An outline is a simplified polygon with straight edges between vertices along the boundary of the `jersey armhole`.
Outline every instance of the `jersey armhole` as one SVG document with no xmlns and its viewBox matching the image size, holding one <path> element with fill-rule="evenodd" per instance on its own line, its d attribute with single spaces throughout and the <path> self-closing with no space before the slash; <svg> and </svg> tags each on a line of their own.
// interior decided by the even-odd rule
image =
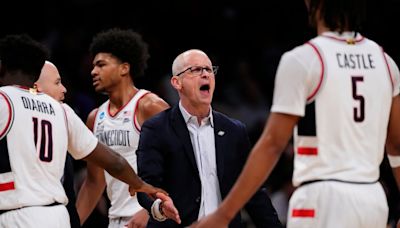
<svg viewBox="0 0 400 228">
<path fill-rule="evenodd" d="M 14 109 L 10 98 L 4 93 L 0 91 L 0 96 L 4 97 L 5 102 L 6 102 L 9 115 L 7 119 L 7 122 L 4 128 L 2 129 L 0 129 L 0 139 L 7 135 L 7 134 L 11 128 L 12 124 L 14 120 Z"/>
<path fill-rule="evenodd" d="M 133 116 L 133 121 L 134 129 L 136 129 L 139 134 L 141 130 L 141 127 L 137 119 L 137 115 L 136 114 L 138 110 L 139 103 L 142 98 L 151 93 L 150 91 L 147 91 L 141 95 L 137 100 L 134 111 Z"/>
<path fill-rule="evenodd" d="M 97 120 L 97 118 L 98 112 L 100 108 L 101 107 L 97 108 L 95 112 L 94 117 L 93 125 L 91 126 L 91 130 L 94 134 L 95 131 L 95 128 Z"/>
<path fill-rule="evenodd" d="M 321 87 L 322 83 L 324 79 L 325 68 L 322 56 L 317 46 L 310 41 L 305 44 L 309 44 L 316 53 L 318 57 L 319 63 L 320 61 L 321 67 L 320 78 L 317 86 L 311 93 L 311 94 L 307 96 L 307 103 L 308 103 L 312 102 L 313 98 L 314 100 L 316 95 L 317 94 Z"/>
<path fill-rule="evenodd" d="M 381 49 L 385 63 L 387 67 L 387 69 L 390 79 L 392 86 L 392 94 L 394 90 L 394 80 L 393 75 L 391 71 L 390 65 L 387 58 L 385 53 L 382 47 L 381 48 Z"/>
</svg>

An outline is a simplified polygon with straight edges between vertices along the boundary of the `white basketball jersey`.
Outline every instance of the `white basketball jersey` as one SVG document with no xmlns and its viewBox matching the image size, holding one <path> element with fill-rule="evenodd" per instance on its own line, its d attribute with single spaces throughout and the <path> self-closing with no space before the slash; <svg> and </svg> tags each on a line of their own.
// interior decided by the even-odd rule
<svg viewBox="0 0 400 228">
<path fill-rule="evenodd" d="M 295 186 L 307 181 L 333 179 L 342 181 L 361 182 L 373 182 L 379 179 L 379 166 L 383 158 L 389 115 L 393 96 L 399 94 L 399 74 L 398 69 L 392 59 L 383 52 L 382 48 L 372 41 L 360 35 L 353 37 L 355 33 L 345 33 L 340 36 L 336 33 L 326 32 L 303 45 L 285 54 L 282 58 L 277 74 L 272 111 L 286 113 L 303 117 L 299 122 L 294 133 L 295 156 L 293 182 Z"/>
<path fill-rule="evenodd" d="M 28 206 L 41 206 L 57 202 L 65 205 L 68 201 L 61 182 L 65 163 L 67 149 L 70 149 L 71 154 L 77 159 L 87 156 L 97 144 L 97 140 L 67 105 L 62 105 L 52 98 L 42 93 L 37 93 L 26 88 L 14 86 L 0 87 L 0 210 L 16 209 Z"/>
<path fill-rule="evenodd" d="M 102 142 L 110 147 L 126 159 L 135 171 L 136 173 L 137 171 L 136 151 L 138 144 L 140 132 L 140 127 L 136 118 L 136 114 L 138 103 L 138 101 L 146 94 L 150 91 L 143 90 L 139 90 L 132 99 L 113 116 L 109 112 L 109 100 L 102 104 L 97 111 L 93 131 L 96 137 Z M 107 194 L 111 202 L 111 206 L 109 209 L 109 218 L 126 217 L 131 216 L 142 209 L 137 200 L 136 195 L 132 197 L 129 193 L 128 185 L 105 172 L 105 176 L 107 185 Z"/>
</svg>

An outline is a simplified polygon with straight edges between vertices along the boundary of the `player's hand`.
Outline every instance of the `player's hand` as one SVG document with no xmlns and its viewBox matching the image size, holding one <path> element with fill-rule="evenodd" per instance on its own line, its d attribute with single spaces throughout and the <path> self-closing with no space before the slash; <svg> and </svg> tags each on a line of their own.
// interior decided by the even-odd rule
<svg viewBox="0 0 400 228">
<path fill-rule="evenodd" d="M 160 192 L 156 194 L 156 197 L 162 200 L 162 202 L 160 205 L 160 210 L 166 217 L 175 221 L 176 223 L 181 224 L 181 220 L 179 214 L 179 213 L 172 200 L 170 197 L 163 193 Z"/>
<path fill-rule="evenodd" d="M 198 221 L 189 226 L 191 227 L 189 228 L 227 228 L 230 221 L 224 218 L 226 217 L 218 215 L 218 209 L 217 211 L 209 215 L 204 217 Z"/>
<path fill-rule="evenodd" d="M 149 216 L 146 210 L 144 208 L 133 215 L 131 219 L 129 220 L 127 224 L 124 225 L 124 227 L 131 228 L 145 228 L 147 225 L 149 218 Z"/>
<path fill-rule="evenodd" d="M 164 190 L 160 188 L 155 187 L 145 182 L 143 182 L 143 183 L 139 188 L 135 188 L 131 186 L 129 186 L 129 191 L 131 196 L 133 196 L 137 193 L 135 192 L 141 192 L 145 193 L 151 197 L 153 199 L 157 198 L 156 197 L 156 193 L 162 193 L 166 195 L 168 195 L 168 193 Z"/>
</svg>

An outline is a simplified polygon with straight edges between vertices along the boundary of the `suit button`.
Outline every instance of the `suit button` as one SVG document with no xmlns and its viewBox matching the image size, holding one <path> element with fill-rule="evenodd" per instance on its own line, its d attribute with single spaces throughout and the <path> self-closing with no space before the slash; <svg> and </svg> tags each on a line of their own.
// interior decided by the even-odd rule
<svg viewBox="0 0 400 228">
<path fill-rule="evenodd" d="M 197 197 L 195 201 L 197 202 L 195 203 L 200 203 L 200 199 L 202 198 L 198 197 Z"/>
</svg>

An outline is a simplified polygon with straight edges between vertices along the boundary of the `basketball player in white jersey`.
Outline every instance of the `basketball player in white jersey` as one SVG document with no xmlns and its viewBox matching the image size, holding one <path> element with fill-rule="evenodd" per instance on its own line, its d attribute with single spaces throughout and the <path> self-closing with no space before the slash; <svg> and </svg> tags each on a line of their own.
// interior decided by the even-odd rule
<svg viewBox="0 0 400 228">
<path fill-rule="evenodd" d="M 10 35 L 0 40 L 0 84 L 4 85 L 0 90 L 0 227 L 70 227 L 69 217 L 65 205 L 68 201 L 60 180 L 63 173 L 67 149 L 75 159 L 84 159 L 95 163 L 130 185 L 130 192 L 142 191 L 152 195 L 157 193 L 157 197 L 164 197 L 167 205 L 172 205 L 172 201 L 158 189 L 147 184 L 138 177 L 126 160 L 96 139 L 69 106 L 63 105 L 49 96 L 31 88 L 38 77 L 48 53 L 44 47 L 26 35 Z"/>
<path fill-rule="evenodd" d="M 294 131 L 295 150 L 293 184 L 298 187 L 290 199 L 289 206 L 287 227 L 340 228 L 385 228 L 388 217 L 388 203 L 383 189 L 379 181 L 379 167 L 384 155 L 385 143 L 397 182 L 400 183 L 400 119 L 399 70 L 394 61 L 373 41 L 356 32 L 364 14 L 365 0 L 306 0 L 311 22 L 317 27 L 317 37 L 283 55 L 277 71 L 273 103 L 270 116 L 262 136 L 256 144 L 242 173 L 235 186 L 216 212 L 199 223 L 197 227 L 224 227 L 269 175 Z"/>
<path fill-rule="evenodd" d="M 153 93 L 145 90 L 136 88 L 133 79 L 143 74 L 146 67 L 146 63 L 149 56 L 146 43 L 142 39 L 140 35 L 130 30 L 110 29 L 95 36 L 91 44 L 90 50 L 93 57 L 93 69 L 91 73 L 93 78 L 93 85 L 96 91 L 106 93 L 109 99 L 98 108 L 90 113 L 87 122 L 87 126 L 92 129 L 96 137 L 116 151 L 127 160 L 134 170 L 137 170 L 136 157 L 136 152 L 140 131 L 140 127 L 145 120 L 159 112 L 169 107 L 166 102 Z M 107 186 L 107 195 L 111 203 L 108 213 L 110 228 L 125 227 L 145 227 L 149 218 L 147 211 L 140 206 L 136 196 L 130 197 L 128 190 L 128 185 L 114 178 L 102 169 L 90 163 L 87 163 L 87 177 L 79 191 L 77 203 L 78 212 L 83 223 L 92 211 L 104 190 Z"/>
</svg>

